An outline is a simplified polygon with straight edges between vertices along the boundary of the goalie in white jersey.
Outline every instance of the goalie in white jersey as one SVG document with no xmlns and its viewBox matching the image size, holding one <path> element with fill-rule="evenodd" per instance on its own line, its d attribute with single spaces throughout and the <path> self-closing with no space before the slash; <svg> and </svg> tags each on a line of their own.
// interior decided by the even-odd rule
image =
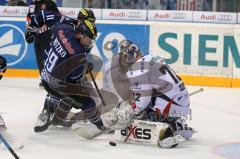
<svg viewBox="0 0 240 159">
<path fill-rule="evenodd" d="M 142 119 L 154 121 L 159 121 L 169 123 L 172 127 L 176 134 L 180 135 L 187 139 L 192 137 L 194 130 L 186 125 L 185 119 L 191 112 L 190 105 L 189 96 L 188 92 L 183 82 L 179 76 L 165 63 L 165 61 L 158 56 L 154 56 L 148 55 L 144 56 L 136 45 L 129 43 L 125 48 L 123 52 L 125 63 L 129 65 L 128 71 L 126 74 L 131 84 L 130 88 L 133 93 L 133 97 L 131 101 L 131 104 L 134 109 L 134 113 L 136 114 L 139 119 Z"/>
<path fill-rule="evenodd" d="M 186 139 L 191 138 L 193 133 L 194 133 L 194 129 L 188 127 L 185 121 L 186 117 L 191 113 L 189 97 L 188 92 L 184 85 L 183 81 L 175 73 L 165 62 L 165 61 L 158 56 L 154 56 L 148 55 L 144 56 L 136 45 L 128 41 L 126 41 L 121 47 L 120 54 L 113 57 L 111 63 L 112 63 L 110 68 L 108 63 L 107 70 L 105 67 L 105 74 L 112 77 L 110 81 L 114 88 L 112 90 L 114 89 L 123 101 L 126 101 L 126 96 L 122 96 L 127 92 L 127 96 L 129 96 L 129 92 L 132 93 L 132 99 L 129 99 L 130 103 L 134 109 L 134 113 L 137 119 L 158 122 L 168 123 L 170 127 L 175 134 L 180 135 Z M 119 81 L 125 81 L 125 86 L 127 87 L 123 88 L 124 84 L 121 84 L 120 88 L 126 91 L 119 91 Z"/>
</svg>

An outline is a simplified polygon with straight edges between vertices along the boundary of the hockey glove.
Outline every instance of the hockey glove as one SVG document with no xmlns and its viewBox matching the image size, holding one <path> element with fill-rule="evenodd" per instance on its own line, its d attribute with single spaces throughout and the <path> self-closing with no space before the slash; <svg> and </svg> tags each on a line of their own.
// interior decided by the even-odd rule
<svg viewBox="0 0 240 159">
<path fill-rule="evenodd" d="M 25 38 L 27 43 L 31 43 L 34 42 L 34 41 L 38 35 L 38 30 L 30 28 L 29 27 L 25 33 Z"/>
</svg>

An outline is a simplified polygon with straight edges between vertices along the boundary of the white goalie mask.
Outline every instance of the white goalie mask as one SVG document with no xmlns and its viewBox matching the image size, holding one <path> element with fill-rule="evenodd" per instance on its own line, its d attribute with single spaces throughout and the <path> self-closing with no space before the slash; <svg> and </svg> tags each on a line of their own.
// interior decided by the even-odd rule
<svg viewBox="0 0 240 159">
<path fill-rule="evenodd" d="M 137 61 L 137 57 L 142 56 L 142 52 L 141 54 L 139 47 L 137 45 L 133 44 L 130 44 L 126 46 L 125 49 L 124 51 L 123 49 L 123 56 L 125 61 L 126 59 L 126 63 L 131 64 L 136 62 Z"/>
</svg>

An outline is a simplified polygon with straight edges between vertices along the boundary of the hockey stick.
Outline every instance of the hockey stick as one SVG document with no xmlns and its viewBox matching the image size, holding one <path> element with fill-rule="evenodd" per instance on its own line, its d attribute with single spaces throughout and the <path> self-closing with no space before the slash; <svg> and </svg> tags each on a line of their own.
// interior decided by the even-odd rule
<svg viewBox="0 0 240 159">
<path fill-rule="evenodd" d="M 98 95 L 100 98 L 103 105 L 103 106 L 107 106 L 106 105 L 101 93 L 100 92 L 96 82 L 93 76 L 92 72 L 90 72 L 90 77 L 91 75 L 92 80 L 97 91 Z"/>
<path fill-rule="evenodd" d="M 203 91 L 205 90 L 202 88 L 199 89 L 190 93 L 189 96 L 191 96 Z"/>
<path fill-rule="evenodd" d="M 49 106 L 49 102 L 48 104 L 48 105 L 47 114 L 48 112 L 47 116 L 47 120 L 45 124 L 40 126 L 35 126 L 34 128 L 34 132 L 37 133 L 42 132 L 48 129 L 48 127 L 51 125 L 50 118 L 49 108 L 50 110 Z"/>
<path fill-rule="evenodd" d="M 5 138 L 4 138 L 2 134 L 0 134 L 0 138 L 3 143 L 6 147 L 11 153 L 13 155 L 15 159 L 19 159 L 19 158 L 15 152 L 12 148 L 8 143 Z"/>
</svg>

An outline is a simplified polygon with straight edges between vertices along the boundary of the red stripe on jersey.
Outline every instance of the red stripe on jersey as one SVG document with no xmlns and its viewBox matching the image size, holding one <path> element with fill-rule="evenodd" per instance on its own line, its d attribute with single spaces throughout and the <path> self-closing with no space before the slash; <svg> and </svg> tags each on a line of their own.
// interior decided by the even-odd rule
<svg viewBox="0 0 240 159">
<path fill-rule="evenodd" d="M 165 118 L 168 117 L 171 106 L 173 102 L 174 98 L 169 101 L 169 102 L 166 106 L 163 112 L 164 113 L 162 113 Z"/>
</svg>

